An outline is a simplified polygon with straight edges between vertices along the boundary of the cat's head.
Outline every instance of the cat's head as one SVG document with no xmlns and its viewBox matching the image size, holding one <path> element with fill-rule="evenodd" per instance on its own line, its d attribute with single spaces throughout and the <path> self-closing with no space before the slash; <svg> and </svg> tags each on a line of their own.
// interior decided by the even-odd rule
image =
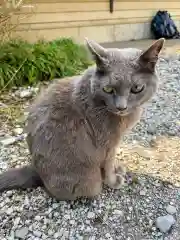
<svg viewBox="0 0 180 240">
<path fill-rule="evenodd" d="M 155 92 L 157 88 L 158 82 L 158 78 L 155 71 L 156 65 L 160 52 L 163 47 L 165 40 L 162 38 L 155 42 L 145 51 L 133 48 L 119 49 L 108 49 L 104 48 L 97 43 L 91 40 L 86 39 L 87 45 L 95 60 L 96 64 L 96 70 L 91 80 L 91 89 L 94 100 L 99 102 L 106 106 L 108 111 L 112 112 L 119 115 L 126 115 L 133 111 L 138 107 L 145 103 L 152 97 Z"/>
</svg>

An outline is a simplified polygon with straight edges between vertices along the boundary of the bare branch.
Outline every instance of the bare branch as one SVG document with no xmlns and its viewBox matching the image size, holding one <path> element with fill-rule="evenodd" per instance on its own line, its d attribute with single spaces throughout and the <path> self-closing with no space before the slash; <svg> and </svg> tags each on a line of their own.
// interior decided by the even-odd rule
<svg viewBox="0 0 180 240">
<path fill-rule="evenodd" d="M 23 19 L 32 16 L 33 12 L 33 8 L 32 5 L 27 5 L 30 6 L 30 11 L 26 12 L 21 12 L 21 9 L 27 6 L 25 3 L 25 0 L 4 0 L 0 7 L 0 40 L 1 42 L 7 40 L 11 37 L 13 32 L 16 31 L 16 30 L 21 23 L 21 19 Z M 16 22 L 12 22 L 12 19 L 16 19 Z M 18 13 L 21 13 L 21 16 L 18 15 Z"/>
</svg>

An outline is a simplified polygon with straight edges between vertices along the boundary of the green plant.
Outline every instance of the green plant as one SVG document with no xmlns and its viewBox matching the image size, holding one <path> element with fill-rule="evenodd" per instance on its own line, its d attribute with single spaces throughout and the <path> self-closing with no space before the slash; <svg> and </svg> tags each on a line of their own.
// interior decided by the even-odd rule
<svg viewBox="0 0 180 240">
<path fill-rule="evenodd" d="M 0 88 L 5 88 L 15 86 L 29 85 L 33 85 L 40 81 L 49 80 L 55 78 L 59 78 L 76 75 L 80 73 L 90 65 L 93 63 L 88 59 L 88 54 L 84 46 L 76 44 L 74 41 L 68 38 L 64 38 L 48 42 L 44 41 L 39 41 L 34 44 L 31 44 L 25 41 L 19 39 L 13 40 L 0 44 Z"/>
</svg>

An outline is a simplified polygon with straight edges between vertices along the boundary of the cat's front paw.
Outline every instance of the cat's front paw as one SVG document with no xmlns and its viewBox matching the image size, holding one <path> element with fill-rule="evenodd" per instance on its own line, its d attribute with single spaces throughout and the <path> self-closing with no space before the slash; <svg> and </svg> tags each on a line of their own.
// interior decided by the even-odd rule
<svg viewBox="0 0 180 240">
<path fill-rule="evenodd" d="M 119 166 L 115 168 L 113 172 L 108 175 L 105 181 L 105 185 L 106 184 L 111 188 L 115 189 L 119 189 L 124 185 L 126 173 L 126 168 L 123 166 Z"/>
</svg>

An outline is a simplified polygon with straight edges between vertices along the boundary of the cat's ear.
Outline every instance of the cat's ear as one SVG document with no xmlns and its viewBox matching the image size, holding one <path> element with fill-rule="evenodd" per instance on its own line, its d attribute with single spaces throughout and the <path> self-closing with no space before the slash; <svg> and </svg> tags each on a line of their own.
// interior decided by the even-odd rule
<svg viewBox="0 0 180 240">
<path fill-rule="evenodd" d="M 142 67 L 147 69 L 151 71 L 154 71 L 155 67 L 156 64 L 159 57 L 159 55 L 164 45 L 165 41 L 165 39 L 164 38 L 160 38 L 160 39 L 156 41 L 146 50 L 142 53 L 139 59 L 140 63 L 142 66 Z"/>
<path fill-rule="evenodd" d="M 107 50 L 97 43 L 95 41 L 87 39 L 86 37 L 85 39 L 86 43 L 88 48 L 92 55 L 96 63 L 97 67 L 101 70 L 105 69 L 107 65 L 108 61 L 107 56 Z"/>
</svg>

